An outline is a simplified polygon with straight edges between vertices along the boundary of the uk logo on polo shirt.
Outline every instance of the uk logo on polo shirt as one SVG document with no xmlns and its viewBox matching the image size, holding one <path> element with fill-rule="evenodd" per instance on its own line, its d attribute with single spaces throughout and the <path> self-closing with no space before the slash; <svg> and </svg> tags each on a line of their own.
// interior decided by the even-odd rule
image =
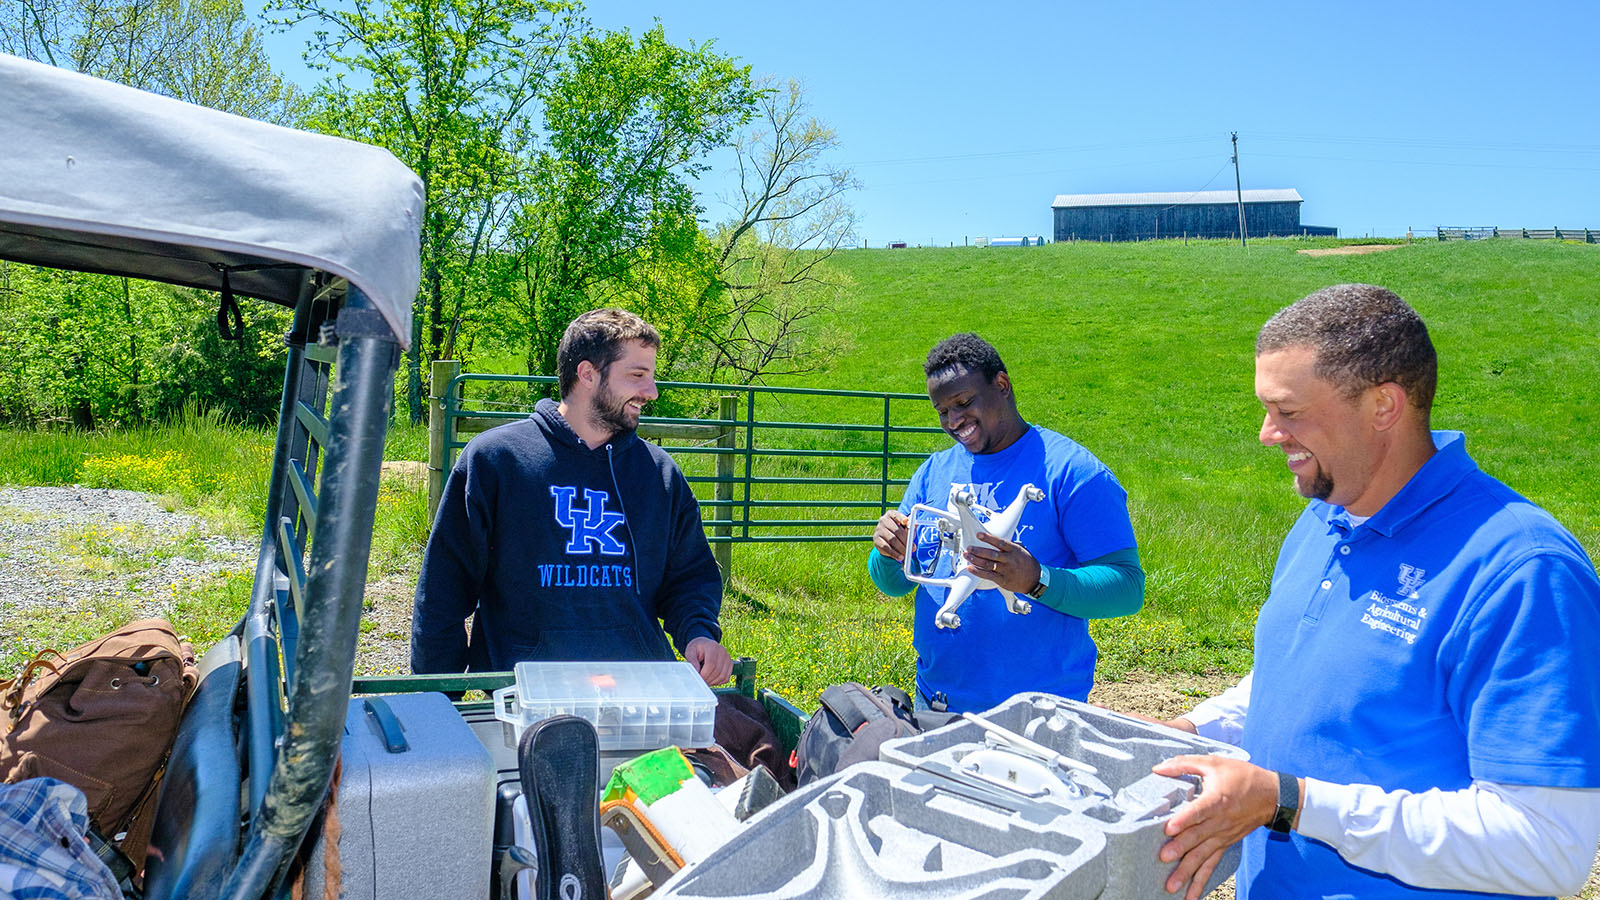
<svg viewBox="0 0 1600 900">
<path fill-rule="evenodd" d="M 1374 589 L 1368 596 L 1369 604 L 1360 621 L 1374 631 L 1389 635 L 1410 645 L 1414 644 L 1428 616 L 1428 608 L 1413 602 L 1420 599 L 1419 591 L 1425 582 L 1426 571 L 1407 564 L 1400 564 L 1397 575 L 1398 597 L 1390 597 Z"/>
<path fill-rule="evenodd" d="M 1425 580 L 1426 571 L 1414 567 L 1408 564 L 1400 564 L 1398 572 L 1398 583 L 1400 588 L 1401 596 L 1408 599 L 1418 599 L 1418 592 Z"/>
</svg>

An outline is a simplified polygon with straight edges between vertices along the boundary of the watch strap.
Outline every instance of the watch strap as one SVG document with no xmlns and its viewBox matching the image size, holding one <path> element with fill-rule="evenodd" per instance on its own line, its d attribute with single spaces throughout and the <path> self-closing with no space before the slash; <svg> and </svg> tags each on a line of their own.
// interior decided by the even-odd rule
<svg viewBox="0 0 1600 900">
<path fill-rule="evenodd" d="M 1041 563 L 1039 576 L 1035 586 L 1024 592 L 1026 596 L 1035 601 L 1041 600 L 1049 586 L 1050 580 L 1047 569 L 1043 563 Z"/>
<path fill-rule="evenodd" d="M 1279 782 L 1277 807 L 1269 826 L 1271 831 L 1282 834 L 1289 834 L 1300 808 L 1299 778 L 1286 772 L 1276 772 Z"/>
</svg>

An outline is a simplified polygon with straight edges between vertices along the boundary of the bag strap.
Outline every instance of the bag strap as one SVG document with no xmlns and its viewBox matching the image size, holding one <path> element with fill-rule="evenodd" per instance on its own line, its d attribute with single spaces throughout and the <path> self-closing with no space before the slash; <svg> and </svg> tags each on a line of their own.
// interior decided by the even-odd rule
<svg viewBox="0 0 1600 900">
<path fill-rule="evenodd" d="M 890 714 L 876 700 L 869 690 L 859 683 L 849 682 L 826 687 L 821 696 L 821 702 L 824 708 L 833 713 L 846 727 L 847 731 L 853 734 L 870 721 L 889 718 Z"/>
<path fill-rule="evenodd" d="M 91 824 L 85 836 L 89 846 L 95 854 L 107 867 L 126 897 L 131 898 L 141 898 L 142 894 L 133 879 L 139 874 L 137 865 L 115 845 Z"/>
<path fill-rule="evenodd" d="M 35 679 L 40 669 L 46 669 L 53 675 L 59 676 L 61 670 L 46 658 L 52 656 L 67 663 L 67 659 L 54 649 L 46 648 L 35 655 L 23 668 L 21 672 L 16 678 L 0 681 L 0 709 L 9 709 L 9 718 L 14 724 L 22 714 L 22 698 L 26 689 Z"/>
<path fill-rule="evenodd" d="M 900 710 L 908 716 L 913 716 L 915 711 L 913 702 L 907 693 L 892 684 L 881 684 L 874 688 L 874 692 L 888 699 L 894 707 Z"/>
</svg>

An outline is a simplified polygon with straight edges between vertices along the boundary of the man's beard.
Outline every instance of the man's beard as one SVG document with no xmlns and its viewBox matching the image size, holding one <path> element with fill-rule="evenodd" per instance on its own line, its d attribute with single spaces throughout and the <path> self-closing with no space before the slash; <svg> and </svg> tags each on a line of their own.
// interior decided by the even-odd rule
<svg viewBox="0 0 1600 900">
<path fill-rule="evenodd" d="M 593 403 L 592 417 L 597 424 L 613 432 L 624 432 L 636 430 L 638 424 L 637 415 L 630 410 L 628 404 L 635 398 L 625 397 L 609 388 L 609 380 L 603 377 Z"/>
<path fill-rule="evenodd" d="M 1326 501 L 1331 495 L 1335 486 L 1333 480 L 1319 465 L 1309 487 L 1308 496 L 1315 499 Z"/>
</svg>

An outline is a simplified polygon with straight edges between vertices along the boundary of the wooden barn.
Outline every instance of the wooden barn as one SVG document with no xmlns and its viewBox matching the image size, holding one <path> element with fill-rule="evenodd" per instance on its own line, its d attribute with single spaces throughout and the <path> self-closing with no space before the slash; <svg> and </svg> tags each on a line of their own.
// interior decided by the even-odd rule
<svg viewBox="0 0 1600 900">
<path fill-rule="evenodd" d="M 1128 241 L 1186 237 L 1205 238 L 1239 238 L 1238 196 L 1234 190 L 1211 191 L 1058 195 L 1052 205 L 1054 216 L 1054 240 Z M 1243 190 L 1246 234 L 1250 237 L 1313 235 L 1337 236 L 1336 228 L 1300 224 L 1301 197 L 1295 189 Z"/>
</svg>

